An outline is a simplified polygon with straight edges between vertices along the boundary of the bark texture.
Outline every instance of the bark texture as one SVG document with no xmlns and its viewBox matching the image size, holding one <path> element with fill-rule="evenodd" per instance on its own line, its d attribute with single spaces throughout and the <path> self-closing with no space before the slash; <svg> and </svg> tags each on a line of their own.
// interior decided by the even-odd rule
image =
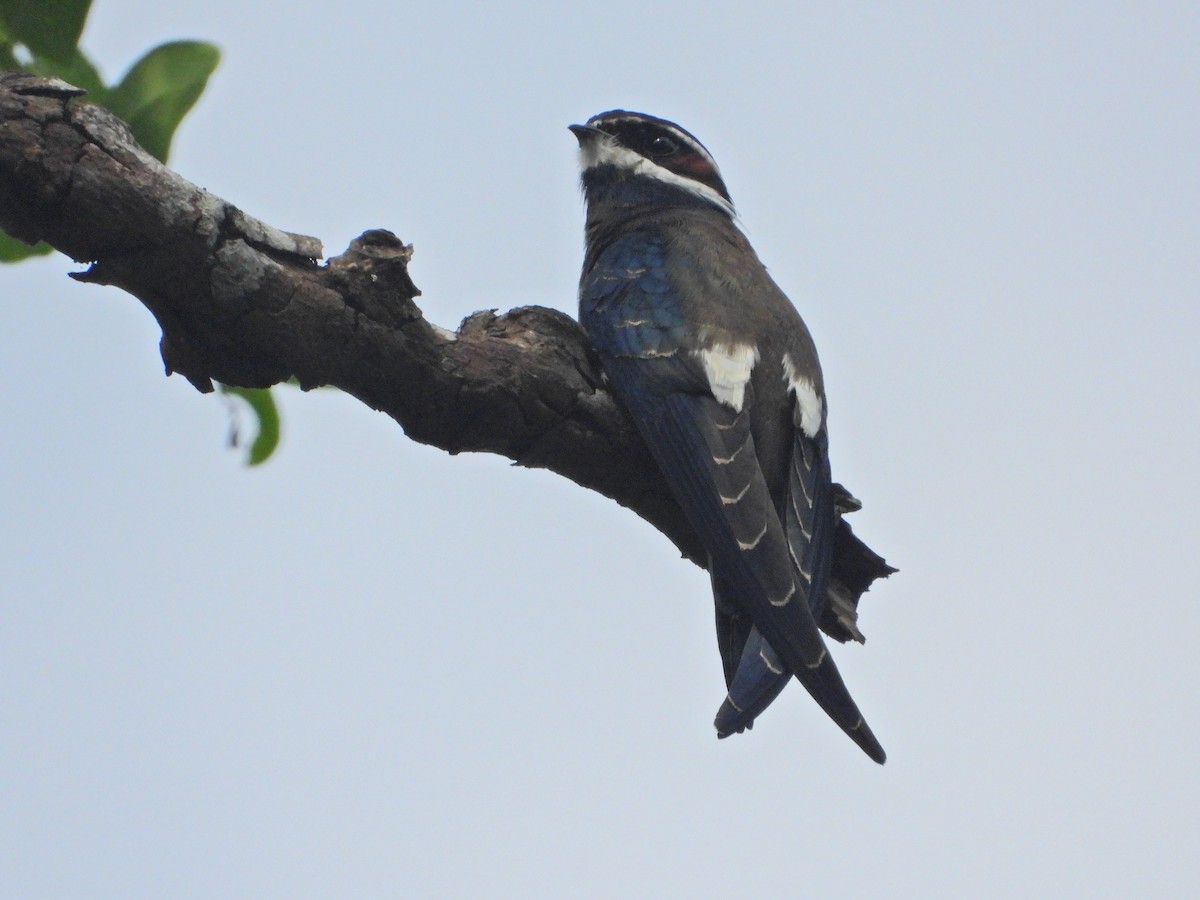
<svg viewBox="0 0 1200 900">
<path fill-rule="evenodd" d="M 304 389 L 331 384 L 392 417 L 412 439 L 452 452 L 496 452 L 523 466 L 550 469 L 627 507 L 661 530 L 687 558 L 703 566 L 703 549 L 665 485 L 631 421 L 606 389 L 588 339 L 574 319 L 541 306 L 475 313 L 453 332 L 427 322 L 414 300 L 419 294 L 406 269 L 413 250 L 387 231 L 368 231 L 323 266 L 319 240 L 277 230 L 185 180 L 142 151 L 125 125 L 99 106 L 76 101 L 82 92 L 58 80 L 8 73 L 0 76 L 0 228 L 25 241 L 43 240 L 90 268 L 73 276 L 80 281 L 118 286 L 145 304 L 162 328 L 161 352 L 168 374 L 180 373 L 201 391 L 212 391 L 213 380 L 245 387 L 266 387 L 294 377 Z M 894 571 L 838 521 L 830 608 L 820 624 L 832 637 L 861 639 L 854 622 L 857 601 L 874 580 Z M 859 504 L 840 488 L 840 512 L 854 511 Z"/>
</svg>

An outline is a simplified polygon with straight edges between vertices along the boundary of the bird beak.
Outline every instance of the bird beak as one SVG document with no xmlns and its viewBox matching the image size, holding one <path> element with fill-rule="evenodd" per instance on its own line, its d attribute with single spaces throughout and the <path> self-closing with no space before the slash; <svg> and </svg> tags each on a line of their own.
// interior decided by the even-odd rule
<svg viewBox="0 0 1200 900">
<path fill-rule="evenodd" d="M 584 125 L 574 124 L 567 127 L 575 135 L 581 147 L 587 143 L 607 134 L 600 129 L 590 125 Z"/>
</svg>

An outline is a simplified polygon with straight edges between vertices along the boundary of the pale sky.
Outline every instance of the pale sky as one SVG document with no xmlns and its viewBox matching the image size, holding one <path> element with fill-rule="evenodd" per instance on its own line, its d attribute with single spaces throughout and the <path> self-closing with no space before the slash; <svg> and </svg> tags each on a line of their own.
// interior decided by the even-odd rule
<svg viewBox="0 0 1200 900">
<path fill-rule="evenodd" d="M 865 502 L 854 529 L 902 571 L 863 599 L 865 646 L 835 647 L 839 667 L 890 756 L 886 767 L 872 765 L 794 684 L 749 734 L 718 743 L 710 722 L 724 694 L 706 576 L 635 515 L 550 473 L 518 470 L 496 456 L 451 456 L 411 443 L 392 421 L 335 392 L 280 391 L 286 439 L 275 460 L 251 471 L 226 447 L 227 407 L 162 372 L 153 317 L 121 291 L 71 283 L 61 255 L 0 270 L 0 895 L 10 897 L 931 897 L 1181 897 L 1198 893 L 1200 706 L 1196 572 L 1200 358 L 1200 8 L 1194 3 L 1016 3 L 985 13 L 975 4 L 607 4 L 179 3 L 97 0 L 83 43 L 110 79 L 156 42 L 185 37 L 218 42 L 225 59 L 174 143 L 173 168 L 273 225 L 320 237 L 331 255 L 368 227 L 388 227 L 417 248 L 411 269 L 427 317 L 450 328 L 473 310 L 539 303 L 574 312 L 583 219 L 570 124 L 617 105 L 677 120 L 714 152 L 754 246 L 810 324 L 826 370 L 834 475 Z"/>
</svg>

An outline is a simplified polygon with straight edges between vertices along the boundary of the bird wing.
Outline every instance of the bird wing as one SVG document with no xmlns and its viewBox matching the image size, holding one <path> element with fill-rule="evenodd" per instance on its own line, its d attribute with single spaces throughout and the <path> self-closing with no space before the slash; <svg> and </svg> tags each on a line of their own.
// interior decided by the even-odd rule
<svg viewBox="0 0 1200 900">
<path fill-rule="evenodd" d="M 814 622 L 820 623 L 826 601 L 831 564 L 834 521 L 826 435 L 824 424 L 812 439 L 803 432 L 799 407 L 794 404 L 793 415 L 794 430 L 793 449 L 788 468 L 789 481 L 784 513 L 785 535 L 794 570 Z M 754 720 L 781 693 L 792 673 L 757 628 L 735 628 L 736 613 L 726 613 L 727 623 L 722 624 L 720 608 L 736 609 L 737 604 L 728 600 L 722 604 L 718 598 L 718 631 L 726 636 L 726 641 L 719 641 L 726 668 L 728 695 L 718 712 L 714 723 L 721 738 L 751 727 Z M 714 577 L 714 596 L 719 598 L 731 589 Z"/>
<path fill-rule="evenodd" d="M 799 403 L 794 403 L 793 447 L 790 464 L 788 492 L 784 518 L 789 552 L 806 597 L 811 617 L 819 622 L 824 609 L 831 568 L 835 520 L 826 428 L 823 422 L 812 437 L 807 436 L 801 425 Z"/>
<path fill-rule="evenodd" d="M 740 409 L 715 399 L 694 351 L 698 349 L 664 270 L 662 244 L 638 234 L 627 234 L 600 254 L 581 284 L 581 320 L 600 354 L 611 385 L 629 411 L 678 502 L 709 552 L 712 575 L 730 587 L 731 596 L 823 709 L 874 759 L 881 762 L 885 756 L 848 692 L 824 644 L 804 596 L 809 587 L 794 574 L 792 545 L 775 508 L 755 452 L 749 414 L 753 401 L 749 383 Z M 797 515 L 797 532 L 802 535 L 805 519 Z"/>
</svg>

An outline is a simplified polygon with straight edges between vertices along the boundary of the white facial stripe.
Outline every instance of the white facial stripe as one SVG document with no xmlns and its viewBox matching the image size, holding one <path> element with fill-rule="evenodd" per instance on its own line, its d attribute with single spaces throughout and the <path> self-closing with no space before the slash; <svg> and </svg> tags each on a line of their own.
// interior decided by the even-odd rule
<svg viewBox="0 0 1200 900">
<path fill-rule="evenodd" d="M 678 175 L 627 148 L 620 145 L 611 137 L 596 135 L 593 139 L 585 140 L 580 148 L 580 164 L 583 171 L 607 164 L 631 171 L 636 174 L 647 176 L 683 189 L 727 213 L 731 218 L 736 215 L 732 203 L 712 188 L 696 180 Z"/>
<path fill-rule="evenodd" d="M 715 343 L 706 349 L 695 352 L 701 362 L 713 396 L 720 402 L 741 413 L 744 403 L 746 386 L 759 357 L 757 348 L 750 345 L 735 345 L 729 346 Z"/>
<path fill-rule="evenodd" d="M 719 168 L 710 153 L 691 135 L 672 123 L 659 119 L 657 126 L 668 131 L 681 143 L 703 158 L 720 177 Z M 599 120 L 605 125 L 613 125 L 627 123 L 642 124 L 647 120 L 640 116 L 624 116 L 622 117 L 607 117 Z M 600 127 L 595 120 L 587 123 L 596 127 Z"/>
<path fill-rule="evenodd" d="M 793 361 L 788 353 L 783 355 L 783 365 L 785 382 L 796 397 L 798 417 L 798 423 L 806 436 L 813 439 L 822 426 L 823 410 L 823 401 L 817 393 L 811 380 L 806 377 L 797 375 Z"/>
</svg>

